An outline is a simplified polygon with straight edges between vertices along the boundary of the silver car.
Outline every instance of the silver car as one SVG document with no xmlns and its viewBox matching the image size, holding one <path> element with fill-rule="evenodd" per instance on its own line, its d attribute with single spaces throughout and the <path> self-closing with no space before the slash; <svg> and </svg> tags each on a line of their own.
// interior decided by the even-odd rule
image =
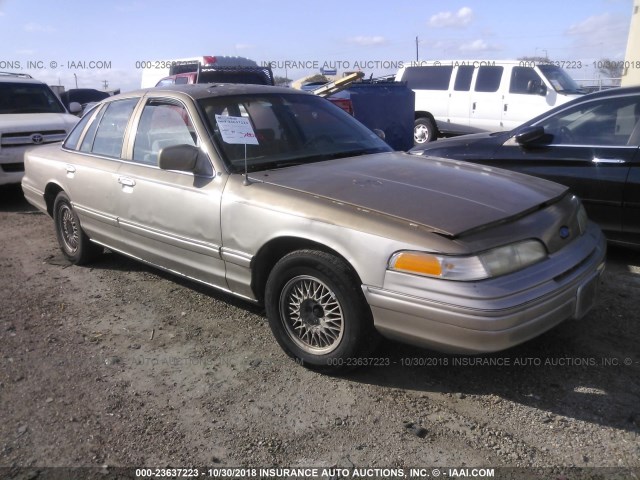
<svg viewBox="0 0 640 480">
<path fill-rule="evenodd" d="M 63 254 L 76 265 L 91 261 L 105 247 L 265 306 L 272 332 L 285 352 L 311 368 L 326 370 L 370 363 L 379 335 L 447 352 L 478 353 L 497 351 L 529 340 L 565 320 L 584 316 L 594 304 L 605 257 L 605 240 L 599 228 L 587 219 L 580 201 L 561 185 L 520 174 L 438 158 L 427 159 L 394 152 L 378 137 L 332 103 L 309 94 L 275 87 L 211 84 L 145 90 L 109 98 L 85 115 L 63 144 L 36 148 L 27 156 L 23 190 L 28 201 L 52 217 Z"/>
</svg>

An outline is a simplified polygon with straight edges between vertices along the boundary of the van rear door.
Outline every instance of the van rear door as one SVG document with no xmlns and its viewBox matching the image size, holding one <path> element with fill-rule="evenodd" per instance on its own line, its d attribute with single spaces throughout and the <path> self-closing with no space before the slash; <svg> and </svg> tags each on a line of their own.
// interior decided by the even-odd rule
<svg viewBox="0 0 640 480">
<path fill-rule="evenodd" d="M 449 104 L 448 121 L 447 125 L 442 126 L 441 130 L 445 133 L 462 134 L 471 133 L 476 130 L 470 129 L 471 93 L 471 86 L 475 67 L 472 65 L 459 65 L 455 68 L 454 75 L 455 78 L 452 89 L 449 93 Z"/>
<path fill-rule="evenodd" d="M 503 80 L 505 68 L 503 66 L 485 65 L 481 65 L 478 69 L 476 76 L 474 87 L 471 97 L 471 105 L 470 126 L 485 131 L 501 131 L 506 129 L 502 126 L 502 114 L 503 106 L 501 90 L 501 82 L 509 80 Z"/>
</svg>

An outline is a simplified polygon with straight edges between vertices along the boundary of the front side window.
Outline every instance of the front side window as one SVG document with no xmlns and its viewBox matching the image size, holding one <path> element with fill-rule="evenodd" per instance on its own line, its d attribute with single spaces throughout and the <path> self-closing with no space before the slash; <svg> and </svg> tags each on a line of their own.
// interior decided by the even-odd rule
<svg viewBox="0 0 640 480">
<path fill-rule="evenodd" d="M 111 157 L 120 158 L 126 129 L 133 111 L 138 102 L 139 98 L 128 99 L 110 102 L 99 121 L 91 146 L 90 151 L 95 154 Z M 90 141 L 89 131 L 85 137 L 85 141 Z"/>
<path fill-rule="evenodd" d="M 149 165 L 156 165 L 159 152 L 164 147 L 184 144 L 196 146 L 197 138 L 193 125 L 185 107 L 181 104 L 162 100 L 150 100 L 144 108 L 139 122 L 134 144 L 133 161 Z"/>
<path fill-rule="evenodd" d="M 291 94 L 263 94 L 205 98 L 199 101 L 216 143 L 230 169 L 237 173 L 243 171 L 246 156 L 248 170 L 252 171 L 284 167 L 296 164 L 308 163 L 367 154 L 392 151 L 390 147 L 375 134 L 342 110 L 325 99 L 311 95 Z M 238 144 L 225 141 L 216 120 L 219 116 L 244 118 L 250 122 L 257 144 Z"/>
<path fill-rule="evenodd" d="M 543 127 L 549 144 L 601 146 L 618 146 L 637 145 L 637 140 L 634 133 L 640 124 L 640 99 L 636 96 L 609 98 L 577 105 L 536 124 Z"/>
<path fill-rule="evenodd" d="M 541 88 L 543 84 L 542 80 L 532 67 L 514 67 L 512 71 L 509 92 L 517 94 L 540 94 Z"/>
</svg>

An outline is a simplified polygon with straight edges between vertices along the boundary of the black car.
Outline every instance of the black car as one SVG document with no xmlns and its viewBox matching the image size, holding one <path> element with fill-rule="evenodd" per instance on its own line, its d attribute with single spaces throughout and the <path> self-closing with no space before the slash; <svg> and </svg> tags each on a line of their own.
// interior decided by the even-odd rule
<svg viewBox="0 0 640 480">
<path fill-rule="evenodd" d="M 617 243 L 640 245 L 640 87 L 612 89 L 588 95 L 559 106 L 529 121 L 509 132 L 478 134 L 440 140 L 413 148 L 410 153 L 455 159 L 513 170 L 552 180 L 567 185 L 582 199 L 590 217 L 600 224 L 610 241 Z"/>
<path fill-rule="evenodd" d="M 75 102 L 80 103 L 83 108 L 82 114 L 86 109 L 86 105 L 98 102 L 110 96 L 108 92 L 87 88 L 80 88 L 76 89 L 71 89 L 62 93 L 60 97 L 65 106 L 69 109 L 70 102 Z"/>
</svg>

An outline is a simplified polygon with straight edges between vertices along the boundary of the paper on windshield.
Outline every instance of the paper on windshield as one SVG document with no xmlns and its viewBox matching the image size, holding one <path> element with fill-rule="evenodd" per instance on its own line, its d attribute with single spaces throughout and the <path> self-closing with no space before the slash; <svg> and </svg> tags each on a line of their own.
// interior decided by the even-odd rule
<svg viewBox="0 0 640 480">
<path fill-rule="evenodd" d="M 247 144 L 258 145 L 259 143 L 249 119 L 244 117 L 237 117 L 221 115 L 216 114 L 215 116 L 223 141 L 230 144 Z"/>
</svg>

